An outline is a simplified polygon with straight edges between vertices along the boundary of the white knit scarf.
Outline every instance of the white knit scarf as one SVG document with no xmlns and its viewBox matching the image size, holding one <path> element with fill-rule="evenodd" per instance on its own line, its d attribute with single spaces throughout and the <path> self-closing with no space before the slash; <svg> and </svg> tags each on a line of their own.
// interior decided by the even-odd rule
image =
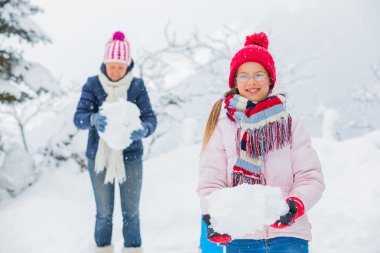
<svg viewBox="0 0 380 253">
<path fill-rule="evenodd" d="M 106 174 L 104 183 L 113 183 L 115 179 L 120 183 L 125 182 L 125 168 L 123 158 L 123 150 L 115 150 L 108 146 L 109 145 L 100 138 L 99 139 L 99 143 L 95 160 L 95 173 L 102 173 L 106 168 Z M 109 80 L 106 75 L 100 72 L 98 76 L 100 82 L 103 88 L 107 95 L 105 102 L 117 102 L 119 98 L 123 98 L 127 99 L 127 92 L 130 86 L 133 79 L 132 73 L 130 72 L 118 81 L 114 82 Z"/>
</svg>

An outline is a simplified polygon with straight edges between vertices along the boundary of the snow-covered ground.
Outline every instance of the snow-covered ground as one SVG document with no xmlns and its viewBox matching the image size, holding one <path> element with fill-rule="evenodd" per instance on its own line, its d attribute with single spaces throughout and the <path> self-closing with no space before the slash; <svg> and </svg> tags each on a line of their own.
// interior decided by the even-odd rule
<svg viewBox="0 0 380 253">
<path fill-rule="evenodd" d="M 355 139 L 339 142 L 330 139 L 314 138 L 312 143 L 319 153 L 323 168 L 327 187 L 322 199 L 310 212 L 314 238 L 310 245 L 312 253 L 380 253 L 380 244 L 377 237 L 380 231 L 380 189 L 378 185 L 380 157 L 380 130 Z M 93 245 L 93 232 L 95 208 L 90 181 L 87 172 L 82 173 L 72 164 L 66 164 L 65 168 L 54 170 L 44 174 L 39 181 L 14 200 L 0 207 L 0 252 L 13 253 L 58 253 L 65 252 L 82 253 L 90 252 Z M 200 223 L 200 211 L 195 189 L 197 182 L 199 145 L 180 146 L 172 151 L 155 158 L 150 159 L 144 163 L 144 176 L 141 206 L 142 232 L 145 253 L 179 253 L 196 253 L 199 239 Z M 120 248 L 122 244 L 120 206 L 116 200 L 114 220 L 114 244 Z"/>
<path fill-rule="evenodd" d="M 9 253 L 65 253 L 70 252 L 74 253 L 91 252 L 92 247 L 94 247 L 93 232 L 95 217 L 95 205 L 90 181 L 87 171 L 81 174 L 75 164 L 66 164 L 65 167 L 45 173 L 35 185 L 29 188 L 14 200 L 0 207 L 0 252 Z M 197 169 L 199 150 L 198 146 L 181 147 L 174 151 L 148 161 L 144 162 L 144 175 L 141 205 L 141 213 L 143 242 L 146 252 L 197 252 L 197 244 L 199 240 L 200 211 L 195 190 L 197 179 Z M 118 196 L 115 207 L 113 239 L 115 246 L 121 248 L 123 241 L 121 233 L 122 227 L 121 209 Z"/>
</svg>

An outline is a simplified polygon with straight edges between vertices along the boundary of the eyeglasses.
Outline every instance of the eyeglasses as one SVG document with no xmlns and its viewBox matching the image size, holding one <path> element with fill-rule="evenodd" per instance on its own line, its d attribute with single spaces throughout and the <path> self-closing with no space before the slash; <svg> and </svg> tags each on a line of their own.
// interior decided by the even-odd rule
<svg viewBox="0 0 380 253">
<path fill-rule="evenodd" d="M 240 73 L 234 78 L 240 83 L 245 83 L 249 81 L 251 77 L 248 73 Z M 268 74 L 265 72 L 257 72 L 252 75 L 252 76 L 253 79 L 258 82 L 265 80 L 267 77 L 268 79 Z"/>
</svg>

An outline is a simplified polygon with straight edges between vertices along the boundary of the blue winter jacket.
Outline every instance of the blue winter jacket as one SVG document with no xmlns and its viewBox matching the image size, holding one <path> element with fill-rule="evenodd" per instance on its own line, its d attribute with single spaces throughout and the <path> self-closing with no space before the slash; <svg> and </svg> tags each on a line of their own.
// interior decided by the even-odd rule
<svg viewBox="0 0 380 253">
<path fill-rule="evenodd" d="M 82 129 L 89 129 L 88 141 L 87 146 L 86 155 L 88 158 L 95 159 L 99 140 L 99 136 L 97 131 L 94 126 L 91 126 L 90 120 L 91 114 L 98 112 L 100 107 L 106 99 L 107 95 L 101 85 L 98 76 L 89 77 L 83 87 L 81 95 L 74 117 L 74 123 L 77 128 Z M 140 118 L 148 130 L 148 136 L 152 134 L 156 128 L 157 122 L 156 116 L 152 109 L 145 85 L 142 79 L 134 77 L 127 92 L 127 100 L 137 105 L 140 110 Z M 132 142 L 130 146 L 123 150 L 124 159 L 129 160 L 139 159 L 143 154 L 143 149 L 142 140 Z M 101 70 L 105 75 L 105 67 L 103 63 Z M 133 66 L 132 63 L 127 72 L 128 73 Z"/>
</svg>

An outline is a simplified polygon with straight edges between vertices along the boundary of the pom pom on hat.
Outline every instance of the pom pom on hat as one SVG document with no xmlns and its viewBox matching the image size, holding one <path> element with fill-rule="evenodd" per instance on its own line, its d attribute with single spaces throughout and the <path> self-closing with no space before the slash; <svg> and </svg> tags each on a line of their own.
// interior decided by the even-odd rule
<svg viewBox="0 0 380 253">
<path fill-rule="evenodd" d="M 113 38 L 114 42 L 116 40 L 122 41 L 126 38 L 125 37 L 124 33 L 123 33 L 119 31 L 118 31 L 113 34 Z"/>
<path fill-rule="evenodd" d="M 255 62 L 261 64 L 266 70 L 269 75 L 271 84 L 270 86 L 271 90 L 274 86 L 276 81 L 276 75 L 275 64 L 273 59 L 268 49 L 269 45 L 269 41 L 267 36 L 264 32 L 260 32 L 246 37 L 246 40 L 243 47 L 236 53 L 232 59 L 230 64 L 229 87 L 232 88 L 235 86 L 235 76 L 236 72 L 241 65 L 247 62 Z"/>
<path fill-rule="evenodd" d="M 244 46 L 252 45 L 256 45 L 262 47 L 268 50 L 269 42 L 268 38 L 266 34 L 262 32 L 259 33 L 256 33 L 250 36 L 247 36 L 246 39 Z"/>
<path fill-rule="evenodd" d="M 118 62 L 130 65 L 132 60 L 131 56 L 130 47 L 130 43 L 125 37 L 124 33 L 120 31 L 116 31 L 106 45 L 104 54 L 104 58 L 103 62 L 105 63 L 112 62 Z"/>
</svg>

